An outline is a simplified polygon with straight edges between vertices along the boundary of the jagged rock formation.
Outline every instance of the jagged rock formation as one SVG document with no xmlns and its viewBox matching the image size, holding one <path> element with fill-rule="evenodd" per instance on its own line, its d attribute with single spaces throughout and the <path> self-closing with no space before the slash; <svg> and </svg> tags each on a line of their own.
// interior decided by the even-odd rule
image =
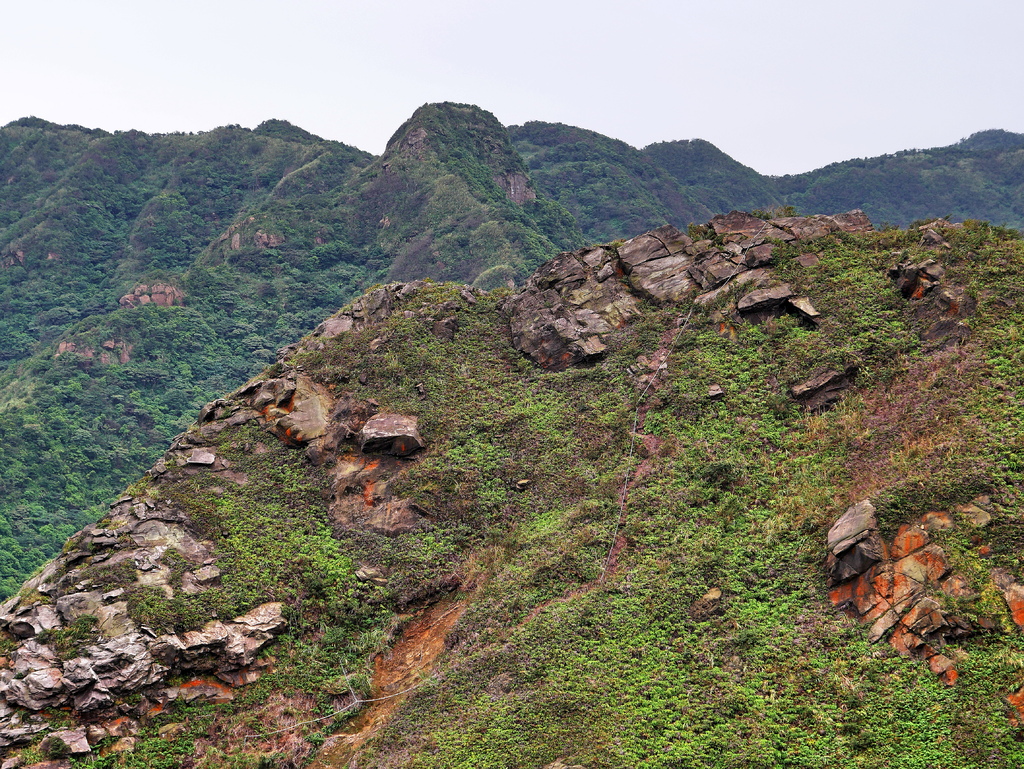
<svg viewBox="0 0 1024 769">
<path fill-rule="evenodd" d="M 964 287 L 945 282 L 946 270 L 938 260 L 932 258 L 916 264 L 903 260 L 889 268 L 889 276 L 904 298 L 911 300 L 915 305 L 915 315 L 926 325 L 921 334 L 922 341 L 936 346 L 945 347 L 960 344 L 970 336 L 970 327 L 963 321 L 974 313 L 977 303 Z M 948 249 L 949 245 L 938 232 L 959 229 L 956 225 L 941 220 L 925 227 L 921 245 L 928 248 Z"/>
<path fill-rule="evenodd" d="M 979 528 L 988 524 L 990 501 L 987 497 L 980 497 L 952 512 L 932 511 L 912 523 L 902 524 L 890 542 L 880 537 L 874 507 L 867 499 L 853 505 L 837 520 L 828 533 L 828 553 L 825 567 L 832 589 L 829 595 L 835 605 L 871 626 L 867 637 L 874 642 L 886 639 L 900 654 L 925 658 L 932 671 L 948 684 L 953 686 L 959 675 L 954 661 L 940 652 L 950 642 L 996 627 L 990 618 L 982 617 L 973 622 L 948 609 L 949 598 L 971 603 L 979 598 L 964 575 L 955 573 L 943 548 L 931 541 L 935 533 L 957 527 L 955 512 L 967 525 Z M 993 569 L 993 579 L 1003 595 L 1015 625 L 1024 628 L 1024 588 L 1005 570 Z"/>
<path fill-rule="evenodd" d="M 119 305 L 124 308 L 134 308 L 152 303 L 157 306 L 179 306 L 184 304 L 185 294 L 180 288 L 163 283 L 156 283 L 151 285 L 141 284 L 135 286 L 133 290 L 119 299 Z"/>
<path fill-rule="evenodd" d="M 866 232 L 872 226 L 860 210 L 837 216 L 791 217 L 768 221 L 737 211 L 711 219 L 710 225 L 722 241 L 718 246 L 710 239 L 696 241 L 669 225 L 629 240 L 619 247 L 603 246 L 562 254 L 539 269 L 503 307 L 511 319 L 513 344 L 546 369 L 558 371 L 600 355 L 606 347 L 603 337 L 626 322 L 642 299 L 658 302 L 677 302 L 690 298 L 707 305 L 724 294 L 730 283 L 769 286 L 771 273 L 764 269 L 772 260 L 773 241 L 813 240 L 835 232 Z M 735 320 L 760 321 L 790 311 L 812 322 L 820 316 L 807 297 L 799 297 L 787 284 L 758 288 L 744 295 L 728 313 Z"/>
<path fill-rule="evenodd" d="M 179 589 L 192 595 L 220 582 L 214 546 L 182 511 L 164 501 L 148 496 L 123 498 L 112 507 L 108 518 L 76 535 L 64 554 L 24 586 L 23 592 L 0 607 L 0 627 L 21 641 L 10 657 L 10 667 L 0 672 L 0 748 L 23 743 L 47 726 L 31 714 L 44 709 L 69 706 L 77 716 L 105 723 L 122 716 L 138 717 L 179 697 L 228 701 L 233 687 L 254 681 L 260 674 L 259 652 L 286 626 L 281 603 L 267 603 L 231 620 L 209 622 L 200 630 L 162 635 L 132 620 L 125 592 L 140 587 L 158 588 L 170 599 L 175 593 L 164 557 L 171 550 L 188 564 Z M 323 459 L 329 451 L 346 455 L 335 467 L 334 514 L 343 525 L 390 533 L 408 530 L 425 520 L 412 502 L 392 499 L 386 484 L 404 460 L 371 457 L 380 452 L 402 458 L 425 446 L 414 419 L 392 414 L 375 414 L 373 404 L 338 401 L 301 375 L 259 380 L 201 410 L 198 432 L 182 435 L 151 471 L 154 478 L 169 480 L 205 472 L 228 483 L 245 484 L 249 480 L 210 448 L 207 440 L 227 428 L 256 421 L 285 444 L 308 447 L 309 455 Z M 102 641 L 77 649 L 74 657 L 60 653 L 51 640 L 74 629 L 83 620 L 92 622 Z M 125 567 L 134 575 L 133 584 L 106 591 L 100 586 Z M 191 684 L 168 686 L 168 678 L 192 677 Z M 135 705 L 124 705 L 126 696 L 143 694 Z"/>
</svg>

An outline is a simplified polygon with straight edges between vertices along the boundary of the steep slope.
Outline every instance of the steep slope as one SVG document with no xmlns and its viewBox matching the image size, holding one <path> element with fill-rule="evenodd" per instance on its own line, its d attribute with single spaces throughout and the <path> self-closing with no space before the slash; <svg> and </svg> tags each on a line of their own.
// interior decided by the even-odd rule
<svg viewBox="0 0 1024 769">
<path fill-rule="evenodd" d="M 1018 290 L 1024 249 L 1016 234 L 977 223 L 874 233 L 862 213 L 765 221 L 739 213 L 717 217 L 688 236 L 668 226 L 624 243 L 563 254 L 538 270 L 518 293 L 418 282 L 379 287 L 325 322 L 263 374 L 202 410 L 196 423 L 99 523 L 76 535 L 59 558 L 5 605 L 0 738 L 27 763 L 70 753 L 69 766 L 299 766 L 317 751 L 315 766 L 667 767 L 672 766 L 1015 766 L 1020 763 L 1022 595 L 1020 491 Z"/>
<path fill-rule="evenodd" d="M 281 177 L 310 162 L 332 162 L 343 177 L 371 157 L 344 144 L 326 141 L 274 120 L 253 131 L 230 126 L 200 135 L 114 134 L 25 118 L 0 129 L 0 290 L 2 313 L 0 324 L 0 401 L 4 412 L 0 458 L 3 493 L 0 502 L 0 594 L 10 594 L 30 571 L 55 552 L 65 537 L 98 514 L 88 508 L 109 497 L 151 462 L 160 447 L 188 422 L 183 416 L 272 357 L 271 349 L 308 329 L 329 309 L 349 299 L 357 288 L 343 285 L 322 304 L 302 302 L 257 327 L 254 304 L 227 318 L 239 306 L 217 288 L 241 289 L 231 275 L 187 274 L 192 261 L 239 211 L 267 197 Z M 294 315 L 302 306 L 316 308 L 306 319 Z"/>
<path fill-rule="evenodd" d="M 938 216 L 950 216 L 954 219 L 982 219 L 1018 228 L 1024 227 L 1024 135 L 992 130 L 975 134 L 954 145 L 924 150 L 910 150 L 880 157 L 845 161 L 803 174 L 778 178 L 775 182 L 780 198 L 800 210 L 841 210 L 855 207 L 864 209 L 874 220 L 905 226 L 914 220 Z"/>
</svg>

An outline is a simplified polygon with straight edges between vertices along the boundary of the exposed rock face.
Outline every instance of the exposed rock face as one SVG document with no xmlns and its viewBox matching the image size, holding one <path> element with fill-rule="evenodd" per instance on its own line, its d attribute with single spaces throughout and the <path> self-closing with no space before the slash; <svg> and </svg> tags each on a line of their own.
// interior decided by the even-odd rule
<svg viewBox="0 0 1024 769">
<path fill-rule="evenodd" d="M 947 283 L 945 279 L 946 269 L 933 258 L 917 264 L 902 261 L 890 268 L 888 273 L 903 297 L 913 302 L 915 315 L 925 326 L 921 333 L 922 340 L 940 347 L 949 347 L 959 344 L 970 336 L 970 328 L 963 320 L 973 314 L 978 302 L 961 286 Z"/>
<path fill-rule="evenodd" d="M 366 453 L 387 453 L 399 456 L 406 456 L 426 446 L 418 431 L 418 418 L 394 414 L 378 414 L 369 419 L 363 427 L 359 434 L 360 449 Z"/>
<path fill-rule="evenodd" d="M 119 298 L 119 305 L 124 308 L 136 308 L 150 303 L 160 306 L 179 306 L 184 304 L 185 294 L 179 288 L 163 283 L 151 284 L 153 285 L 139 284 L 129 293 Z"/>
<path fill-rule="evenodd" d="M 508 172 L 494 177 L 494 181 L 503 189 L 510 200 L 515 203 L 520 205 L 527 201 L 536 199 L 536 192 L 532 187 L 529 179 L 526 175 L 519 172 Z"/>
<path fill-rule="evenodd" d="M 10 708 L 16 706 L 32 712 L 55 707 L 69 707 L 76 713 L 112 712 L 127 695 L 142 692 L 159 699 L 158 687 L 168 675 L 191 671 L 209 672 L 229 680 L 238 672 L 253 664 L 256 656 L 286 625 L 281 604 L 271 602 L 233 620 L 210 622 L 200 631 L 154 637 L 140 632 L 129 632 L 83 649 L 80 656 L 65 660 L 59 658 L 54 648 L 30 639 L 12 652 L 12 669 L 0 671 L 0 700 L 7 712 L 6 718 L 0 719 L 0 742 L 4 740 L 3 731 L 15 729 L 24 719 L 24 713 Z M 17 735 L 7 737 L 7 744 L 15 744 Z M 0 622 L 10 623 L 10 615 L 5 615 Z"/>
<path fill-rule="evenodd" d="M 255 246 L 261 249 L 274 248 L 285 243 L 285 236 L 275 233 L 267 233 L 261 230 L 256 230 L 253 241 Z"/>
<path fill-rule="evenodd" d="M 817 411 L 829 408 L 837 403 L 845 390 L 852 386 L 857 371 L 856 367 L 850 367 L 843 371 L 837 371 L 829 369 L 819 369 L 808 379 L 793 386 L 790 391 L 793 398 L 810 410 Z"/>
<path fill-rule="evenodd" d="M 122 340 L 115 340 L 111 339 L 103 342 L 100 347 L 99 351 L 92 347 L 78 342 L 67 340 L 59 342 L 57 351 L 54 356 L 55 358 L 66 353 L 73 353 L 89 360 L 97 360 L 104 365 L 108 365 L 115 361 L 124 364 L 130 362 L 133 345 Z"/>
<path fill-rule="evenodd" d="M 691 297 L 704 304 L 716 300 L 731 283 L 752 283 L 765 293 L 751 292 L 733 312 L 735 319 L 757 322 L 787 312 L 813 323 L 820 315 L 807 297 L 799 297 L 786 285 L 771 287 L 767 266 L 772 262 L 774 240 L 785 242 L 820 237 L 831 232 L 857 232 L 872 227 L 861 211 L 834 217 L 791 217 L 770 222 L 736 211 L 714 218 L 709 224 L 725 244 L 717 247 L 712 240 L 696 241 L 669 225 L 631 239 L 617 248 L 605 246 L 561 254 L 538 269 L 521 291 L 507 300 L 502 309 L 509 315 L 513 345 L 544 368 L 556 371 L 599 357 L 607 348 L 607 335 L 635 313 L 639 299 L 674 303 Z"/>
<path fill-rule="evenodd" d="M 852 506 L 837 520 L 828 533 L 828 552 L 825 567 L 831 589 L 829 595 L 835 605 L 864 622 L 872 623 L 867 637 L 874 643 L 888 637 L 891 645 L 903 655 L 921 657 L 927 660 L 932 671 L 948 684 L 954 684 L 958 676 L 953 660 L 939 652 L 947 642 L 970 635 L 975 629 L 969 621 L 944 607 L 950 598 L 969 600 L 974 597 L 967 579 L 953 572 L 942 548 L 930 540 L 932 532 L 956 526 L 953 516 L 944 512 L 928 513 L 913 523 L 901 525 L 891 542 L 884 542 L 878 532 L 875 510 L 869 501 L 864 500 Z M 1007 572 L 995 569 L 992 576 L 1005 597 L 1015 622 L 1024 626 L 1024 591 Z"/>
</svg>

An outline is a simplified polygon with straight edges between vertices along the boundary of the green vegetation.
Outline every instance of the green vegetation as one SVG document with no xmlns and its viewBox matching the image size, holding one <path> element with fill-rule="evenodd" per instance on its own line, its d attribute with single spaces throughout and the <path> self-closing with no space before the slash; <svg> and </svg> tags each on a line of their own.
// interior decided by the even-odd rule
<svg viewBox="0 0 1024 769">
<path fill-rule="evenodd" d="M 680 225 L 695 221 L 705 221 L 715 212 L 685 189 L 645 151 L 641 152 L 621 141 L 611 139 L 595 132 L 560 124 L 531 122 L 508 129 L 515 146 L 529 166 L 531 175 L 540 190 L 571 212 L 589 241 L 606 242 L 625 236 L 632 236 L 668 223 Z"/>
<path fill-rule="evenodd" d="M 370 284 L 396 276 L 454 278 L 490 287 L 521 279 L 561 248 L 578 246 L 581 237 L 569 213 L 541 196 L 514 204 L 498 182 L 508 174 L 527 185 L 524 167 L 494 116 L 466 105 L 428 105 L 407 121 L 383 159 L 322 139 L 282 121 L 269 121 L 252 131 L 235 126 L 196 135 L 112 134 L 26 118 L 0 129 L 0 172 L 8 182 L 0 188 L 0 312 L 0 595 L 10 594 L 78 528 L 102 515 L 102 505 L 153 462 L 173 435 L 185 429 L 201 405 L 274 360 L 274 351 L 301 336 Z M 183 292 L 185 306 L 121 308 L 117 300 L 139 285 L 167 284 Z M 73 344 L 75 348 L 55 357 L 57 341 Z M 422 140 L 412 148 L 401 138 L 414 133 Z"/>
<path fill-rule="evenodd" d="M 780 197 L 771 179 L 737 162 L 709 142 L 699 139 L 686 141 L 661 142 L 649 145 L 642 150 L 643 154 L 669 173 L 680 186 L 714 213 L 723 213 L 733 210 L 751 211 L 755 209 L 780 205 Z M 807 209 L 817 213 L 824 213 L 827 209 Z M 837 212 L 845 209 L 828 209 L 828 212 Z"/>
<path fill-rule="evenodd" d="M 291 361 L 324 387 L 418 418 L 429 448 L 394 481 L 392 492 L 424 510 L 429 526 L 394 536 L 344 527 L 331 517 L 325 495 L 329 472 L 251 425 L 218 433 L 214 447 L 248 483 L 216 485 L 207 475 L 135 485 L 183 508 L 213 544 L 221 584 L 194 595 L 139 586 L 130 564 L 86 575 L 100 586 L 121 586 L 135 621 L 162 632 L 188 630 L 274 600 L 286 603 L 290 629 L 269 652 L 267 674 L 224 706 L 176 703 L 144 723 L 135 751 L 79 761 L 96 767 L 260 767 L 298 765 L 349 721 L 349 688 L 370 696 L 374 653 L 389 650 L 426 608 L 447 601 L 465 608 L 438 666 L 360 753 L 361 766 L 538 767 L 560 760 L 592 767 L 764 766 L 1017 767 L 1024 755 L 1006 696 L 1024 687 L 1022 639 L 990 577 L 993 566 L 1022 577 L 1021 352 L 1024 247 L 1015 232 L 976 221 L 948 234 L 947 277 L 979 302 L 966 343 L 943 351 L 921 341 L 922 321 L 885 276 L 894 261 L 926 259 L 918 232 L 897 230 L 776 247 L 775 275 L 809 297 L 824 317 L 815 329 L 786 316 L 724 336 L 714 314 L 741 290 L 695 311 L 676 339 L 676 323 L 691 307 L 649 305 L 614 337 L 603 361 L 560 373 L 543 372 L 509 348 L 505 289 L 559 249 L 626 236 L 670 220 L 680 225 L 730 207 L 831 212 L 858 206 L 889 222 L 962 211 L 1017 224 L 1015 135 L 988 131 L 954 147 L 839 165 L 800 177 L 766 181 L 701 141 L 665 143 L 639 151 L 580 129 L 531 123 L 506 134 L 490 114 L 465 105 L 426 105 L 399 130 L 380 159 L 272 120 L 252 131 L 230 126 L 200 136 L 117 134 L 23 119 L 0 130 L 0 307 L 0 593 L 15 593 L 24 578 L 154 460 L 206 400 L 233 389 L 329 313 L 374 282 L 423 276 L 469 281 L 492 291 L 470 307 L 451 285 L 430 284 L 377 326 L 343 335 Z M 870 496 L 887 537 L 922 513 L 966 503 L 979 494 L 991 496 L 993 521 L 981 530 L 964 524 L 935 538 L 980 598 L 950 600 L 965 617 L 991 619 L 995 629 L 945 649 L 961 676 L 948 688 L 921 663 L 866 641 L 866 630 L 830 606 L 821 569 L 825 531 L 849 503 Z M 787 390 L 820 366 L 857 367 L 856 386 L 835 409 L 820 415 L 800 411 Z M 644 400 L 641 452 L 627 461 L 642 357 L 673 341 L 669 368 Z M 182 290 L 185 306 L 120 308 L 120 296 L 156 282 Z M 67 656 L 94 641 L 97 621 L 88 615 L 49 638 Z M 459 319 L 453 342 L 434 336 L 435 307 Z M 618 550 L 611 541 L 626 473 L 632 478 Z M 167 554 L 172 586 L 179 589 L 186 563 Z M 363 565 L 381 569 L 386 585 L 355 577 Z M 184 724 L 175 737 L 158 738 L 161 725 Z M 707 399 L 712 383 L 726 389 L 723 402 Z M 795 258 L 809 251 L 820 261 L 808 269 Z M 949 199 L 950 185 L 978 193 Z"/>
<path fill-rule="evenodd" d="M 1024 135 L 995 130 L 978 132 L 954 145 L 924 150 L 909 150 L 881 157 L 844 161 L 802 174 L 774 179 L 779 198 L 803 211 L 820 212 L 862 208 L 876 222 L 905 226 L 914 220 L 928 217 L 951 216 L 954 220 L 981 219 L 1019 228 L 1024 226 L 1024 212 L 1021 195 L 1024 183 Z"/>
<path fill-rule="evenodd" d="M 157 756 L 192 755 L 195 767 L 285 765 L 302 759 L 348 722 L 341 710 L 348 682 L 365 687 L 373 652 L 391 647 L 409 618 L 443 598 L 467 605 L 439 665 L 359 754 L 360 766 L 537 767 L 559 760 L 591 767 L 1014 767 L 1024 760 L 1020 729 L 1003 697 L 1021 689 L 1024 641 L 991 583 L 991 567 L 1002 566 L 1022 578 L 1020 493 L 1024 480 L 1017 396 L 1024 384 L 1017 362 L 1024 311 L 1011 301 L 1024 270 L 1024 243 L 1013 233 L 973 221 L 949 235 L 953 249 L 940 255 L 949 279 L 978 299 L 969 340 L 943 350 L 921 342 L 922 321 L 885 276 L 896 251 L 916 262 L 935 254 L 917 247 L 918 234 L 898 230 L 777 247 L 775 274 L 809 296 L 824 318 L 814 330 L 785 315 L 760 325 L 738 324 L 735 340 L 721 335 L 711 307 L 648 306 L 614 337 L 603 361 L 559 373 L 543 372 L 509 348 L 500 289 L 467 306 L 451 286 L 433 285 L 409 297 L 384 323 L 332 339 L 323 350 L 299 353 L 291 364 L 334 391 L 377 400 L 382 410 L 418 416 L 429 448 L 394 481 L 395 496 L 413 498 L 429 517 L 429 528 L 391 537 L 332 524 L 322 494 L 326 471 L 251 426 L 218 432 L 216 449 L 251 479 L 247 485 L 215 491 L 207 475 L 146 488 L 182 506 L 215 542 L 225 584 L 201 596 L 137 604 L 136 617 L 184 629 L 269 599 L 286 601 L 293 624 L 273 652 L 278 666 L 227 706 L 176 705 L 149 723 L 135 752 L 97 760 L 99 766 L 145 766 Z M 993 522 L 981 530 L 964 524 L 935 536 L 956 567 L 984 596 L 964 613 L 993 618 L 996 629 L 943 648 L 961 673 L 955 688 L 944 685 L 923 663 L 866 640 L 866 627 L 840 614 L 828 600 L 822 568 L 826 530 L 849 503 L 870 496 L 885 534 L 931 510 L 950 510 L 982 493 L 992 496 Z M 788 388 L 821 365 L 859 367 L 856 387 L 830 412 L 807 414 L 788 397 Z M 643 450 L 627 463 L 640 357 L 672 343 L 668 369 L 643 400 Z M 433 336 L 432 307 L 456 302 L 459 331 L 451 342 Z M 632 475 L 621 533 L 625 541 L 603 578 L 626 472 Z M 353 579 L 356 564 L 372 564 L 388 574 L 385 587 Z M 155 730 L 166 721 L 186 724 L 175 739 L 156 742 Z M 819 264 L 803 268 L 795 257 L 810 250 Z M 724 401 L 707 399 L 710 384 L 725 388 Z M 327 718 L 273 735 L 269 732 L 323 715 Z"/>
</svg>

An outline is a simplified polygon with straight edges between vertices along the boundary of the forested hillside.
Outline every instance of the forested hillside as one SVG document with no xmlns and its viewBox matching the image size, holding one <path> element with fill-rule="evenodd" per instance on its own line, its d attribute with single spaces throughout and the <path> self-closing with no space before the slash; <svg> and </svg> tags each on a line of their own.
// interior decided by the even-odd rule
<svg viewBox="0 0 1024 769">
<path fill-rule="evenodd" d="M 647 227 L 663 219 L 675 222 L 702 221 L 706 215 L 734 210 L 769 210 L 787 206 L 804 213 L 861 209 L 880 224 L 904 227 L 916 220 L 945 215 L 956 221 L 972 218 L 1018 228 L 1024 226 L 1024 135 L 1000 131 L 982 131 L 952 146 L 840 162 L 799 175 L 769 177 L 741 164 L 705 140 L 662 142 L 639 149 L 590 131 L 557 124 L 533 122 L 509 129 L 519 151 L 526 158 L 539 188 L 571 210 L 588 238 L 597 242 L 615 236 L 611 231 L 620 226 Z"/>
<path fill-rule="evenodd" d="M 0 308 L 0 406 L 4 411 L 0 434 L 0 595 L 11 592 L 76 529 L 99 515 L 97 506 L 137 476 L 188 422 L 197 407 L 273 360 L 276 349 L 302 335 L 368 285 L 394 275 L 460 279 L 490 286 L 521 278 L 556 251 L 578 245 L 582 238 L 569 213 L 535 192 L 501 125 L 485 111 L 457 104 L 425 106 L 404 125 L 381 158 L 320 138 L 282 121 L 268 121 L 254 130 L 227 127 L 199 135 L 112 133 L 25 119 L 0 129 Z"/>
<path fill-rule="evenodd" d="M 996 130 L 978 132 L 954 145 L 931 149 L 911 150 L 881 157 L 846 161 L 803 174 L 776 179 L 775 183 L 780 199 L 800 210 L 846 210 L 850 207 L 863 208 L 877 221 L 905 227 L 910 221 L 935 216 L 948 216 L 957 221 L 969 218 L 980 219 L 1017 228 L 1024 227 L 1024 135 Z"/>
<path fill-rule="evenodd" d="M 658 143 L 640 150 L 589 130 L 535 121 L 506 130 L 492 115 L 471 105 L 426 104 L 398 129 L 380 158 L 276 119 L 251 130 L 231 125 L 195 135 L 110 132 L 25 118 L 0 129 L 0 422 L 0 595 L 9 592 L 122 487 L 139 474 L 200 405 L 272 361 L 277 349 L 312 329 L 322 318 L 375 282 L 427 278 L 464 281 L 486 290 L 519 283 L 548 257 L 587 242 L 608 242 L 668 223 L 682 226 L 734 208 L 771 210 L 788 205 L 804 212 L 863 208 L 878 222 L 900 223 L 947 214 L 1016 225 L 1024 223 L 1024 139 L 1019 135 L 989 130 L 951 147 L 839 164 L 795 177 L 766 178 L 701 140 Z"/>
</svg>

